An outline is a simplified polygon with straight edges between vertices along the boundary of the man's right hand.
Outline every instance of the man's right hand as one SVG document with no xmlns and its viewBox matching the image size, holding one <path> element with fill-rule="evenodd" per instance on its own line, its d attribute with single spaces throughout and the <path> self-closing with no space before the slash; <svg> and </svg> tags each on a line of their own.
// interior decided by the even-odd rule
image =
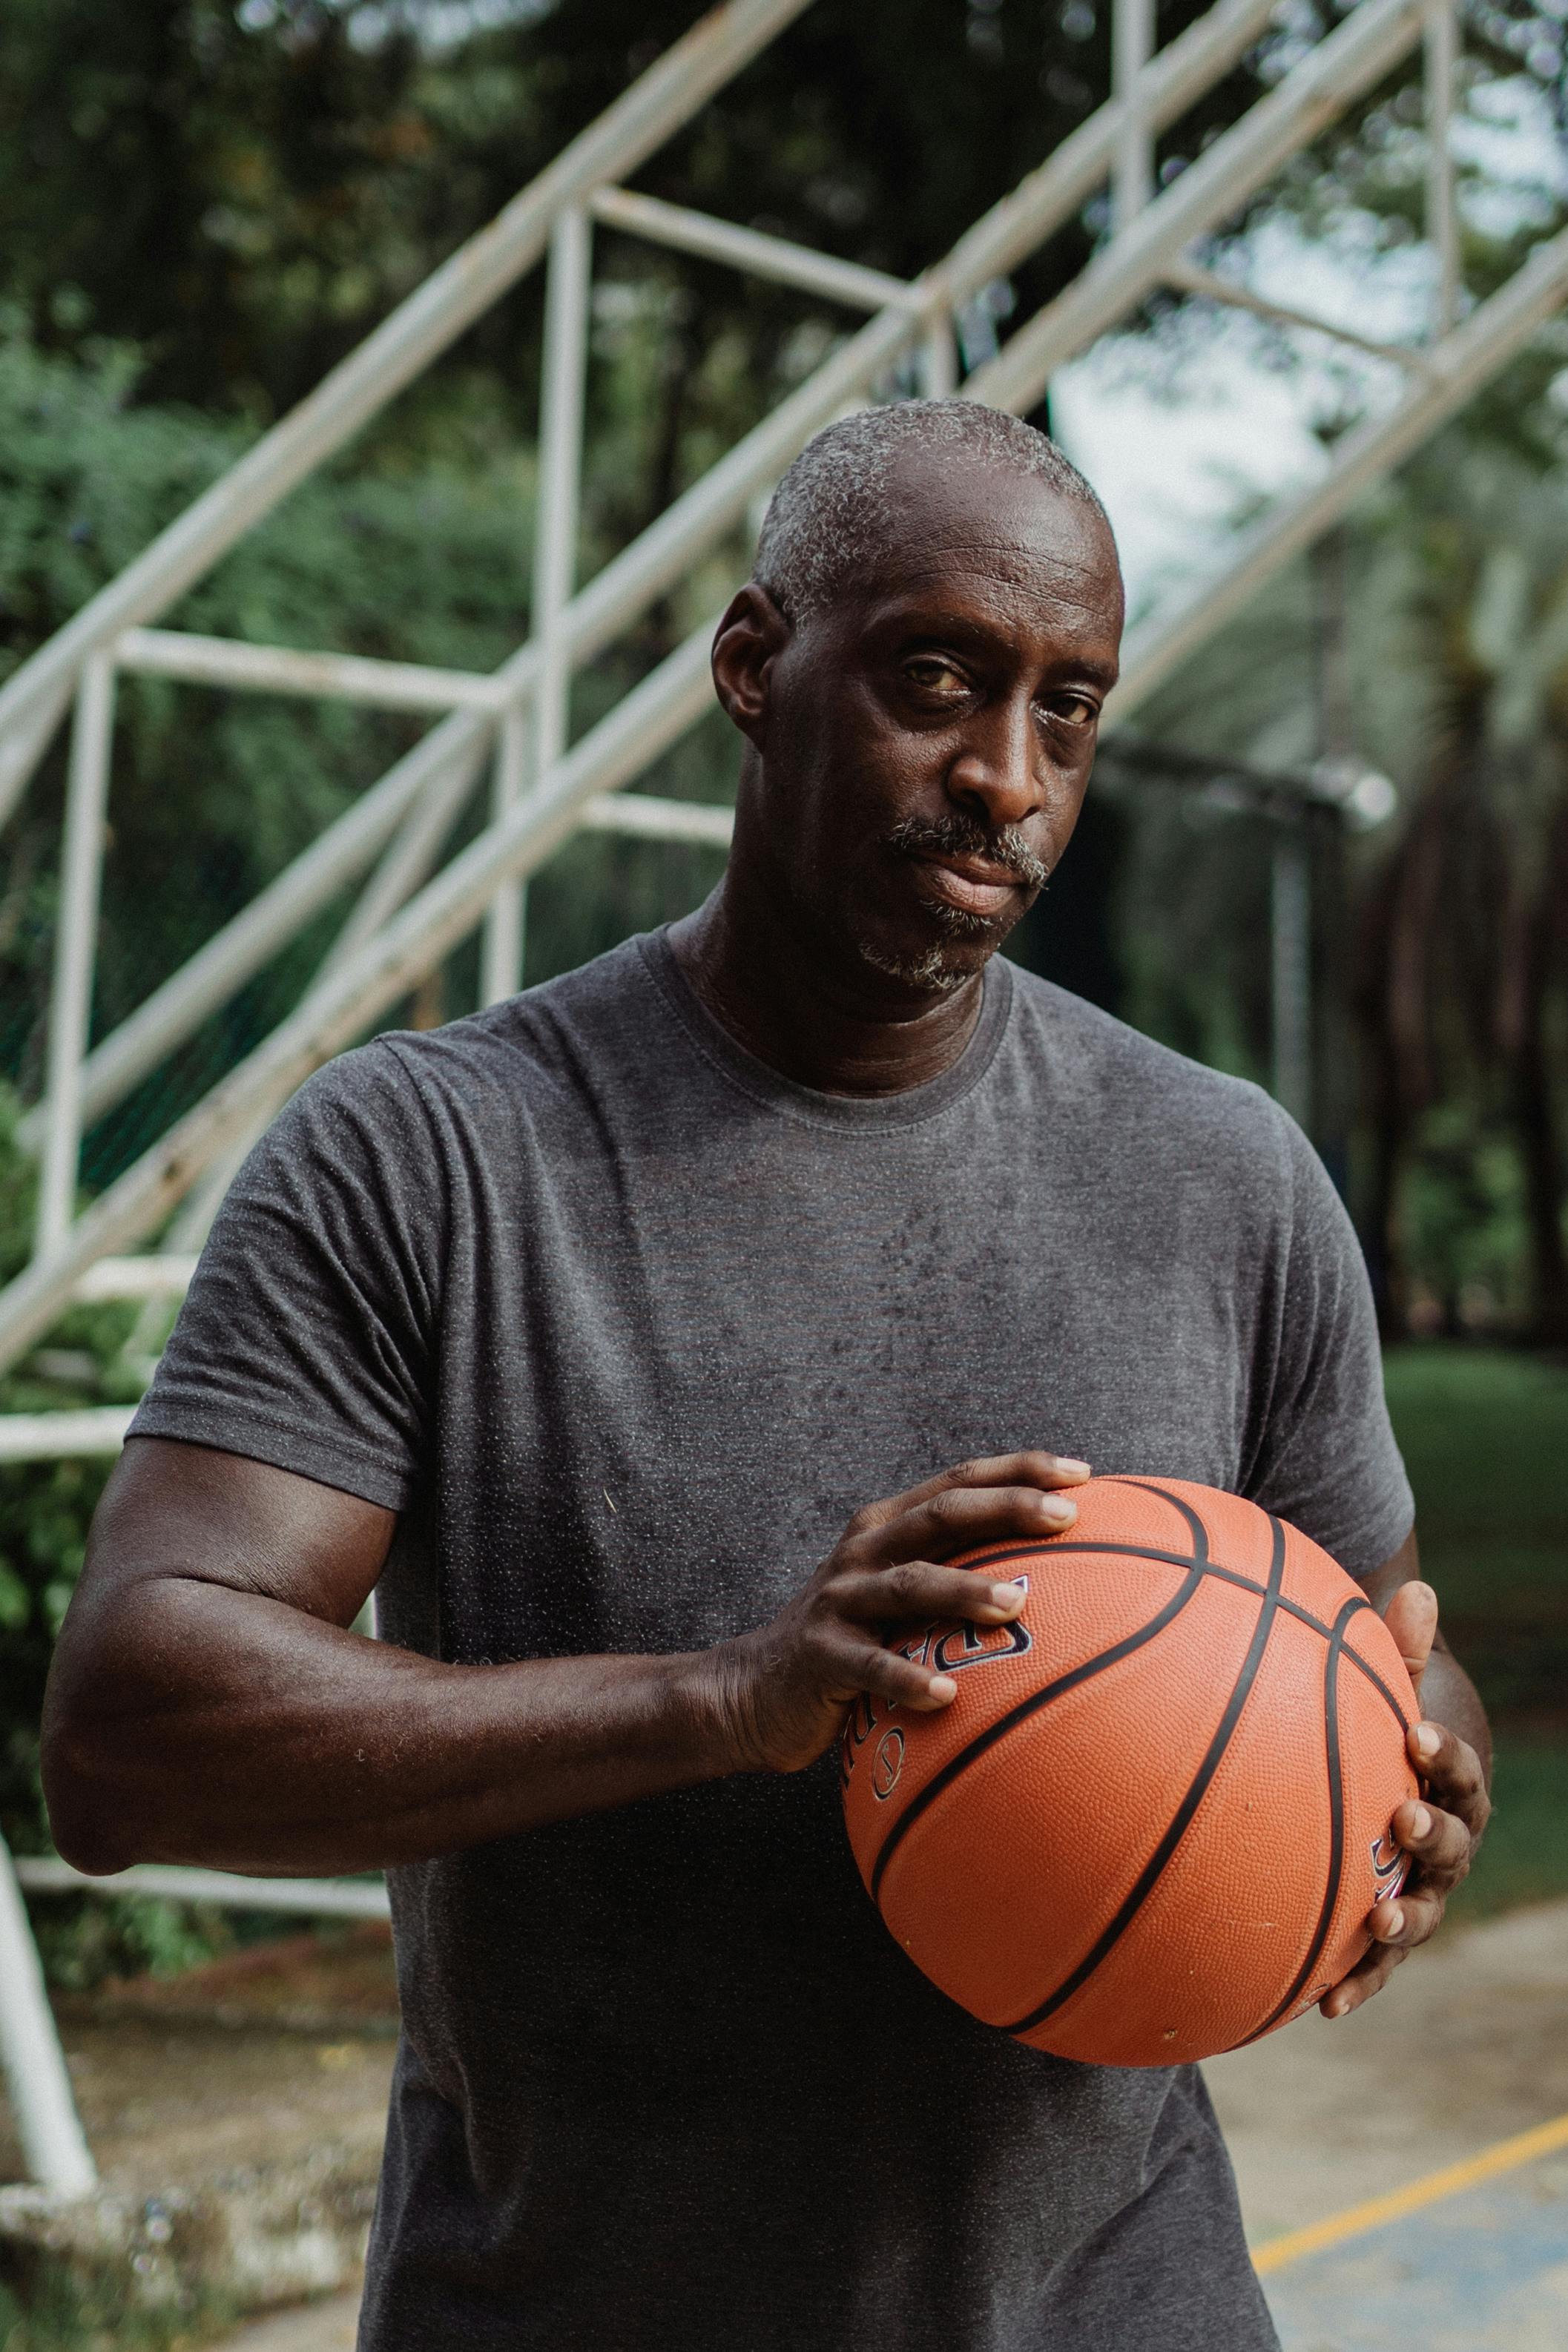
<svg viewBox="0 0 1568 2352">
<path fill-rule="evenodd" d="M 1074 1522 L 1077 1507 L 1062 1490 L 1083 1483 L 1091 1473 L 1081 1461 L 1034 1451 L 963 1463 L 901 1495 L 860 1509 L 804 1590 L 771 1622 L 710 1653 L 737 1770 L 795 1771 L 810 1764 L 832 1744 L 846 1707 L 862 1692 L 917 1711 L 936 1711 L 951 1703 L 957 1688 L 952 1679 L 884 1647 L 883 1632 L 900 1622 L 951 1617 L 993 1626 L 1014 1618 L 1024 1604 L 1020 1587 L 940 1563 L 979 1546 L 1050 1537 Z"/>
</svg>

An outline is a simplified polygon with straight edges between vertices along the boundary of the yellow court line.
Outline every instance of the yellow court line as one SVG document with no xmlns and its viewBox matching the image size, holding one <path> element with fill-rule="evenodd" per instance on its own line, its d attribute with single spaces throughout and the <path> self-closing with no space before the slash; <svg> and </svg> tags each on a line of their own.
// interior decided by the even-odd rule
<svg viewBox="0 0 1568 2352">
<path fill-rule="evenodd" d="M 1310 2226 L 1270 2240 L 1253 2252 L 1254 2268 L 1261 2274 L 1276 2271 L 1299 2259 L 1410 2213 L 1568 2145 L 1568 2114 L 1399 2189 Z"/>
</svg>

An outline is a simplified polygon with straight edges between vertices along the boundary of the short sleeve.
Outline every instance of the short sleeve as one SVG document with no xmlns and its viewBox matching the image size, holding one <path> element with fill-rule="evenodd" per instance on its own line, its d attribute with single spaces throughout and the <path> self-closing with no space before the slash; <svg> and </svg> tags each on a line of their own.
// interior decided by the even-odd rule
<svg viewBox="0 0 1568 2352">
<path fill-rule="evenodd" d="M 419 1486 L 430 1445 L 434 1269 L 440 1265 L 446 1210 L 438 1154 L 412 1076 L 396 1055 L 378 1041 L 326 1066 L 296 1095 L 241 1167 L 216 1222 L 170 1341 L 129 1433 L 193 1441 L 289 1469 L 392 1509 L 405 1509 Z"/>
<path fill-rule="evenodd" d="M 1374 1308 L 1359 1241 L 1321 1162 L 1296 1125 L 1279 1116 L 1285 1136 L 1283 1181 L 1287 1202 L 1282 1278 L 1278 1284 L 1254 1448 L 1243 1490 L 1249 1497 L 1299 1527 L 1358 1579 L 1372 1573 L 1399 1549 L 1414 1523 L 1413 1496 L 1387 1412 Z"/>
</svg>

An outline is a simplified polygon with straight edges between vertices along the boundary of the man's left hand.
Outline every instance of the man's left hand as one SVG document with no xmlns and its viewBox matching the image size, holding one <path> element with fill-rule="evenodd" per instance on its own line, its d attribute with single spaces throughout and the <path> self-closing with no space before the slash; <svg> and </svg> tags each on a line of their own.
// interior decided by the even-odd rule
<svg viewBox="0 0 1568 2352">
<path fill-rule="evenodd" d="M 1392 1819 L 1392 1833 L 1411 1859 L 1409 1876 L 1398 1895 L 1378 1902 L 1367 1917 L 1373 1946 L 1352 1971 L 1324 1996 L 1320 2010 L 1329 2019 L 1344 2016 L 1379 1990 L 1408 1952 L 1432 1936 L 1443 1917 L 1447 1899 L 1466 1875 L 1491 1810 L 1481 1760 L 1474 1748 L 1442 1723 L 1422 1719 L 1407 1733 L 1408 1756 L 1425 1788 L 1424 1797 L 1399 1806 Z M 1387 1606 L 1384 1621 L 1396 1641 L 1419 1699 L 1437 1627 L 1437 1599 L 1430 1585 L 1416 1580 L 1402 1584 Z"/>
</svg>

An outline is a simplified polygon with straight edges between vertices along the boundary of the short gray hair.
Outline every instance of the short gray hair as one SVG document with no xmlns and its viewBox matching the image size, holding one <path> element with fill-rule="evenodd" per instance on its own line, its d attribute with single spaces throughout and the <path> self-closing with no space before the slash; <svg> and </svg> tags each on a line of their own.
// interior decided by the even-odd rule
<svg viewBox="0 0 1568 2352">
<path fill-rule="evenodd" d="M 1091 509 L 1110 530 L 1104 507 L 1088 481 L 1047 436 L 1016 417 L 963 399 L 914 401 L 864 410 L 824 428 L 809 442 L 778 483 L 762 526 L 752 575 L 790 622 L 799 625 L 831 604 L 849 583 L 867 578 L 894 536 L 899 512 L 891 492 L 899 460 L 913 450 L 1024 471 Z"/>
</svg>

